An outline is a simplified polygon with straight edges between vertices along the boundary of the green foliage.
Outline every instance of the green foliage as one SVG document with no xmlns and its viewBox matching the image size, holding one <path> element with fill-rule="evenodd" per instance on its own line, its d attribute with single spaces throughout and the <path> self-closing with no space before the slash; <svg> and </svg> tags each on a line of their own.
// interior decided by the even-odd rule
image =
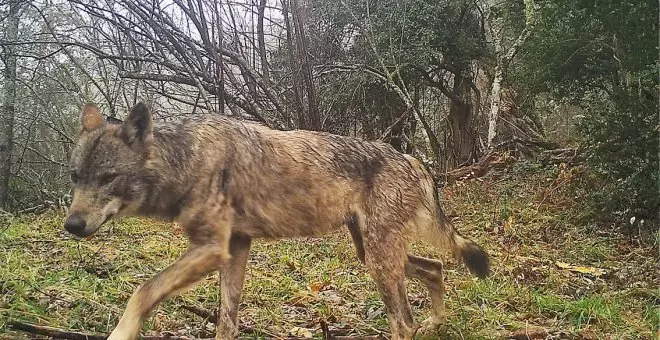
<svg viewBox="0 0 660 340">
<path fill-rule="evenodd" d="M 352 37 L 352 42 L 343 46 L 346 50 L 344 61 L 371 64 L 379 68 L 371 43 L 388 67 L 414 68 L 418 67 L 424 69 L 429 66 L 442 66 L 442 64 L 465 64 L 483 57 L 487 51 L 479 14 L 475 4 L 469 1 L 411 1 L 405 2 L 390 0 L 369 3 L 362 1 L 335 1 L 322 1 L 318 6 L 319 10 L 315 13 L 324 22 L 333 23 L 328 27 L 336 33 L 341 32 L 347 37 Z"/>
<path fill-rule="evenodd" d="M 549 93 L 581 108 L 584 113 L 578 123 L 592 167 L 607 184 L 591 196 L 599 217 L 609 217 L 622 214 L 626 217 L 657 218 L 659 204 L 658 177 L 658 132 L 656 128 L 658 121 L 658 29 L 657 24 L 658 2 L 649 0 L 636 2 L 560 0 L 540 3 L 540 21 L 515 73 L 515 87 L 532 96 L 542 93 Z"/>
<path fill-rule="evenodd" d="M 628 83 L 638 83 L 638 79 L 643 80 L 642 73 L 656 73 L 656 61 L 658 54 L 657 23 L 658 3 L 654 1 L 626 2 L 611 1 L 603 2 L 571 0 L 559 0 L 539 3 L 539 21 L 535 27 L 534 36 L 529 42 L 517 69 L 515 82 L 520 90 L 528 89 L 535 93 L 552 92 L 562 97 L 578 98 L 595 89 L 612 88 L 619 85 L 622 77 L 628 77 Z M 640 84 L 647 88 L 650 84 Z"/>
<path fill-rule="evenodd" d="M 586 108 L 588 113 L 578 126 L 584 134 L 592 167 L 606 185 L 592 196 L 598 208 L 613 212 L 622 212 L 628 217 L 653 218 L 657 216 L 659 204 L 658 184 L 660 179 L 658 175 L 658 133 L 654 128 L 658 120 L 657 111 L 657 103 L 654 98 L 645 100 L 636 95 L 621 91 L 613 96 L 607 106 L 597 106 L 598 102 Z"/>
<path fill-rule="evenodd" d="M 439 77 L 449 87 L 452 74 L 465 75 L 466 71 L 473 62 L 483 59 L 488 53 L 480 12 L 473 1 L 411 1 L 405 2 L 390 0 L 368 3 L 361 1 L 333 1 L 314 1 L 313 18 L 320 23 L 310 41 L 310 50 L 318 54 L 318 64 L 356 64 L 371 68 L 386 75 L 397 84 L 404 84 L 410 93 L 426 78 Z M 405 103 L 395 92 L 384 86 L 384 82 L 372 75 L 332 76 L 327 75 L 322 78 L 319 95 L 323 111 L 339 113 L 339 121 L 349 117 L 367 117 L 359 123 L 366 129 L 366 137 L 371 138 L 373 133 L 377 136 L 401 115 Z"/>
</svg>

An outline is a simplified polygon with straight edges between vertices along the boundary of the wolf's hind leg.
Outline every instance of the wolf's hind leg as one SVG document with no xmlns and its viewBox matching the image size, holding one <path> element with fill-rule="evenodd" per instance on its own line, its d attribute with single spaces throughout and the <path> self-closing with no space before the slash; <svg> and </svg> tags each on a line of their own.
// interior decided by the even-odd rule
<svg viewBox="0 0 660 340">
<path fill-rule="evenodd" d="M 238 234 L 232 234 L 230 241 L 230 251 L 231 259 L 228 264 L 220 266 L 220 284 L 221 296 L 220 311 L 218 316 L 215 339 L 220 340 L 231 339 L 235 339 L 238 334 L 238 311 L 244 283 L 246 265 L 249 255 L 251 243 L 251 237 Z"/>
<path fill-rule="evenodd" d="M 223 260 L 223 252 L 217 244 L 199 246 L 192 246 L 178 259 L 171 265 L 149 280 L 135 291 L 129 301 L 125 311 L 117 326 L 109 336 L 108 340 L 122 340 L 135 339 L 138 335 L 143 321 L 147 316 L 160 302 L 195 283 L 211 272 L 218 268 L 218 263 Z"/>
<path fill-rule="evenodd" d="M 432 315 L 422 322 L 417 332 L 420 334 L 426 334 L 436 330 L 439 326 L 445 322 L 446 316 L 444 302 L 443 265 L 441 261 L 410 255 L 409 254 L 405 266 L 406 277 L 419 279 L 428 289 L 432 305 Z"/>
<path fill-rule="evenodd" d="M 356 249 L 356 254 L 359 261 L 363 264 L 365 263 L 365 254 L 363 238 L 361 232 L 359 228 L 357 217 L 354 215 L 347 219 L 346 225 L 349 231 Z"/>
</svg>

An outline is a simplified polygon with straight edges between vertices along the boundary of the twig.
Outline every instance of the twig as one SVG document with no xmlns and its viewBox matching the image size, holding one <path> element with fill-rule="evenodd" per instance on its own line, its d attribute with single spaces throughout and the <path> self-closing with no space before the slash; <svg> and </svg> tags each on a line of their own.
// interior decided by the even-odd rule
<svg viewBox="0 0 660 340">
<path fill-rule="evenodd" d="M 332 339 L 334 338 L 332 333 L 331 333 L 327 324 L 325 321 L 326 320 L 321 320 L 320 325 L 323 335 L 323 339 Z"/>
<path fill-rule="evenodd" d="M 200 307 L 189 305 L 181 305 L 181 308 L 203 318 L 209 322 L 216 324 L 218 319 L 216 311 L 211 311 Z M 270 337 L 277 338 L 277 335 L 261 330 L 257 330 L 251 327 L 245 326 L 239 323 L 239 331 L 244 333 L 253 334 L 262 333 Z"/>
<path fill-rule="evenodd" d="M 208 321 L 213 323 L 217 323 L 217 315 L 215 311 L 210 311 L 196 306 L 188 305 L 181 305 L 181 308 L 190 312 L 196 315 L 208 320 Z"/>
<path fill-rule="evenodd" d="M 18 214 L 25 214 L 33 212 L 40 209 L 45 208 L 45 206 L 44 204 L 41 204 L 28 208 L 18 211 Z"/>
</svg>

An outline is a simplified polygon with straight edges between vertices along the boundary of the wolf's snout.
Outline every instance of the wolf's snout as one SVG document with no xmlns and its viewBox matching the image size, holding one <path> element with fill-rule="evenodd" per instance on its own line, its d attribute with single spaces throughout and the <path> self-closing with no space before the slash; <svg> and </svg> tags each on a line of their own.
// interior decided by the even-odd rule
<svg viewBox="0 0 660 340">
<path fill-rule="evenodd" d="M 82 232 L 84 231 L 86 226 L 86 222 L 84 218 L 83 218 L 79 215 L 70 215 L 65 222 L 64 226 L 67 231 L 75 235 L 81 236 L 80 235 L 84 233 Z"/>
</svg>

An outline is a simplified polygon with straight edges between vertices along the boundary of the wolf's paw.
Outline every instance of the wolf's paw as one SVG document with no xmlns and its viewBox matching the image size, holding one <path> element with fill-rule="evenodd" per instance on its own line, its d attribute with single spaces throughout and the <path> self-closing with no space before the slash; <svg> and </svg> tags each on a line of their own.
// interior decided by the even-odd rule
<svg viewBox="0 0 660 340">
<path fill-rule="evenodd" d="M 108 336 L 107 340 L 127 340 L 131 339 L 131 337 L 124 334 L 119 333 L 119 332 L 114 331 Z"/>
<path fill-rule="evenodd" d="M 421 323 L 417 330 L 416 335 L 428 335 L 436 331 L 439 327 L 445 323 L 445 317 L 439 317 L 434 315 L 429 317 L 423 321 Z"/>
<path fill-rule="evenodd" d="M 232 340 L 236 338 L 239 334 L 238 327 L 231 322 L 226 320 L 221 317 L 216 327 L 216 331 L 215 340 Z"/>
</svg>

